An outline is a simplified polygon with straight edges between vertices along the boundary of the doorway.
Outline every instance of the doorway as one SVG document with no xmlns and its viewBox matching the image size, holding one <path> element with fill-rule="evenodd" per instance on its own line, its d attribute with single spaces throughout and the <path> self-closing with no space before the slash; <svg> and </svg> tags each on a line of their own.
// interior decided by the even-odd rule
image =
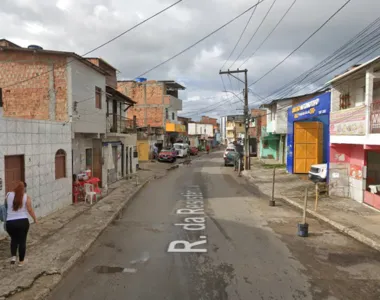
<svg viewBox="0 0 380 300">
<path fill-rule="evenodd" d="M 376 208 L 376 209 L 380 209 L 380 155 L 380 151 L 378 150 L 376 151 L 367 151 L 366 156 L 367 165 L 366 184 L 366 188 L 364 196 L 364 203 Z"/>
<path fill-rule="evenodd" d="M 126 175 L 128 179 L 129 176 L 128 175 L 130 174 L 129 167 L 129 160 L 131 159 L 129 153 L 129 147 L 127 147 L 129 146 L 125 147 L 126 158 L 125 163 Z"/>
<path fill-rule="evenodd" d="M 99 139 L 93 139 L 93 148 L 91 149 L 92 159 L 92 175 L 95 177 L 99 178 L 100 180 L 99 186 L 101 187 L 103 186 L 102 177 L 102 141 Z M 87 150 L 86 152 L 86 163 L 87 161 Z"/>
<path fill-rule="evenodd" d="M 21 181 L 25 181 L 24 155 L 14 155 L 10 156 L 5 156 L 4 166 L 5 168 L 5 191 L 6 193 L 12 191 L 17 183 L 17 182 Z"/>
<path fill-rule="evenodd" d="M 133 155 L 132 150 L 133 152 L 132 147 L 130 147 L 129 149 L 129 153 L 130 161 L 129 159 L 130 167 L 130 174 L 134 173 L 133 172 L 132 167 Z"/>
</svg>

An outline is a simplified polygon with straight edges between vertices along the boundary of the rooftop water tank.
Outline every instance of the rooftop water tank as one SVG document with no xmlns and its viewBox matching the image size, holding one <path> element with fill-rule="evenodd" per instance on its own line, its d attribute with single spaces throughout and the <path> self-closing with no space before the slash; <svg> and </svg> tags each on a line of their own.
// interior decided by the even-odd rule
<svg viewBox="0 0 380 300">
<path fill-rule="evenodd" d="M 43 48 L 41 46 L 37 45 L 30 45 L 29 44 L 28 49 L 39 50 L 43 50 Z"/>
</svg>

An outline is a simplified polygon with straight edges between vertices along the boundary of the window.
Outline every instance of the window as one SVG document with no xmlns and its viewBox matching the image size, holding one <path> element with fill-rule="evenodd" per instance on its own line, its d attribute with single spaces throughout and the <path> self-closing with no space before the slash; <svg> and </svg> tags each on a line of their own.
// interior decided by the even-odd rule
<svg viewBox="0 0 380 300">
<path fill-rule="evenodd" d="M 55 157 L 55 177 L 56 179 L 65 178 L 66 176 L 66 153 L 64 150 L 60 149 L 56 152 Z"/>
<path fill-rule="evenodd" d="M 2 92 L 2 88 L 0 88 L 0 107 L 3 107 L 3 101 Z"/>
<path fill-rule="evenodd" d="M 95 87 L 95 92 L 96 108 L 101 109 L 102 107 L 101 103 L 102 99 L 102 92 L 101 88 L 97 87 Z"/>
<path fill-rule="evenodd" d="M 169 119 L 169 112 L 167 107 L 165 110 L 165 119 Z"/>
<path fill-rule="evenodd" d="M 175 120 L 175 114 L 176 113 L 172 112 L 172 120 Z"/>
</svg>

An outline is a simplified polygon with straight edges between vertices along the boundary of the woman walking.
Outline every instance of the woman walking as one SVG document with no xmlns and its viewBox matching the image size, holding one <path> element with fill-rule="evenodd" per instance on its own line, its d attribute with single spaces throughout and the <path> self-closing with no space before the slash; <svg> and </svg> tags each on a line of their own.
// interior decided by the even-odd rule
<svg viewBox="0 0 380 300">
<path fill-rule="evenodd" d="M 6 229 L 11 238 L 11 264 L 15 264 L 17 252 L 19 256 L 19 266 L 23 266 L 25 257 L 26 249 L 26 245 L 27 235 L 29 228 L 28 212 L 31 217 L 32 217 L 35 223 L 37 223 L 37 219 L 33 210 L 32 203 L 30 198 L 25 192 L 26 184 L 22 182 L 19 182 L 14 190 L 14 191 L 8 193 L 6 197 L 7 213 Z"/>
</svg>

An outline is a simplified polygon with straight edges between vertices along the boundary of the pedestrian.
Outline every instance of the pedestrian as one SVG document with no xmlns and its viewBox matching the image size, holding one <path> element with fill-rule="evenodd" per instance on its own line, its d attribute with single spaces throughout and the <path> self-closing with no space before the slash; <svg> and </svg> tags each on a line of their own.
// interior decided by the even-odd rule
<svg viewBox="0 0 380 300">
<path fill-rule="evenodd" d="M 206 147 L 207 154 L 209 154 L 210 148 L 209 144 L 207 144 Z"/>
<path fill-rule="evenodd" d="M 37 223 L 37 219 L 34 212 L 32 205 L 31 199 L 26 193 L 26 183 L 22 182 L 19 182 L 16 187 L 13 191 L 8 193 L 6 197 L 7 217 L 6 226 L 6 230 L 11 238 L 11 242 L 10 246 L 11 250 L 11 264 L 15 264 L 17 252 L 19 256 L 19 262 L 18 266 L 23 266 L 26 252 L 26 246 L 27 234 L 29 229 L 29 225 L 28 214 L 32 217 L 35 223 Z"/>
<path fill-rule="evenodd" d="M 153 149 L 153 153 L 154 159 L 155 161 L 158 157 L 158 149 L 157 144 L 154 144 Z"/>
</svg>

